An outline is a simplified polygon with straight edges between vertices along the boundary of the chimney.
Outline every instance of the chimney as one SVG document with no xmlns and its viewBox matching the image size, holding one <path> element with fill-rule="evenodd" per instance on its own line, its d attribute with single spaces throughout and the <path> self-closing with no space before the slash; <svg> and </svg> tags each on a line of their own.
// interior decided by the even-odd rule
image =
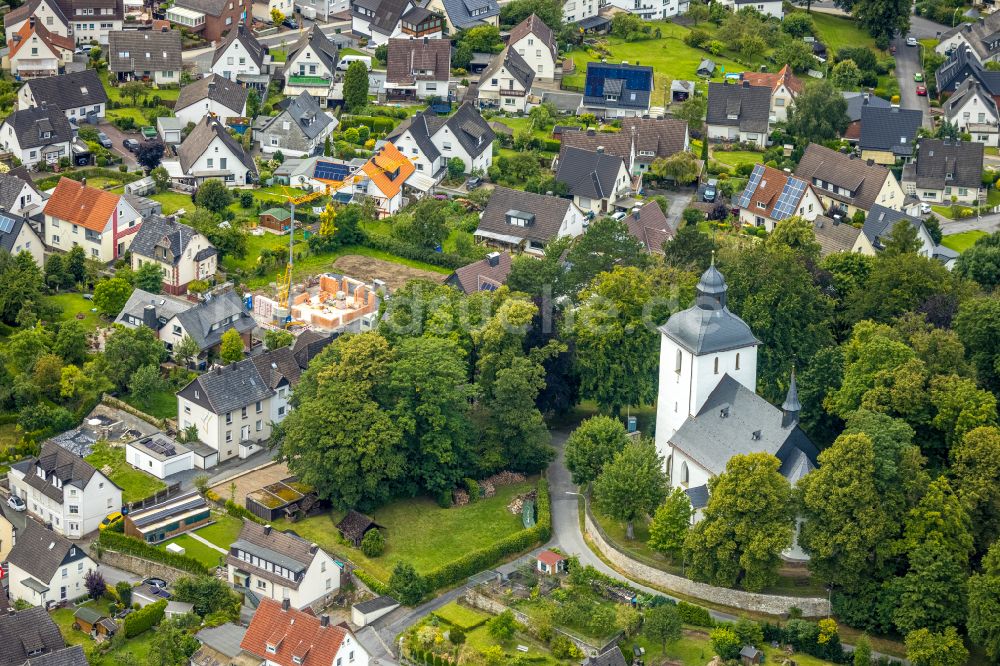
<svg viewBox="0 0 1000 666">
<path fill-rule="evenodd" d="M 263 530 L 264 528 L 264 533 L 265 535 L 269 535 L 273 527 L 269 524 L 265 524 Z"/>
<path fill-rule="evenodd" d="M 592 128 L 588 128 L 587 131 L 587 135 L 590 136 L 595 136 L 596 134 L 596 130 Z"/>
<path fill-rule="evenodd" d="M 640 220 L 640 208 L 636 207 L 633 211 L 633 217 L 636 221 Z"/>
<path fill-rule="evenodd" d="M 596 152 L 600 154 L 603 154 L 605 151 L 604 146 L 599 146 L 596 148 Z"/>
<path fill-rule="evenodd" d="M 870 166 L 874 166 L 875 162 L 874 163 L 874 159 L 868 159 L 867 161 L 867 165 Z"/>
<path fill-rule="evenodd" d="M 45 110 L 47 107 L 47 102 L 48 101 L 42 100 L 40 104 L 41 109 Z"/>
<path fill-rule="evenodd" d="M 158 320 L 155 305 L 148 304 L 144 306 L 143 313 L 143 325 L 155 331 L 158 330 Z"/>
<path fill-rule="evenodd" d="M 35 16 L 33 15 L 29 17 L 29 24 L 30 28 L 34 28 L 35 24 Z"/>
<path fill-rule="evenodd" d="M 86 177 L 82 177 L 80 181 L 82 187 L 86 187 L 87 185 L 87 181 Z"/>
<path fill-rule="evenodd" d="M 325 614 L 320 617 L 320 626 L 324 628 L 329 627 L 330 619 L 329 615 Z"/>
<path fill-rule="evenodd" d="M 494 267 L 498 266 L 499 262 L 500 254 L 497 252 L 492 252 L 487 255 L 487 261 L 490 267 Z"/>
<path fill-rule="evenodd" d="M 742 84 L 744 88 L 748 88 L 750 87 L 750 83 L 749 80 L 744 80 L 743 79 Z"/>
<path fill-rule="evenodd" d="M 314 554 L 316 553 L 318 549 L 318 545 L 315 543 L 311 543 L 309 549 L 310 554 Z"/>
<path fill-rule="evenodd" d="M 425 45 L 428 44 L 429 40 L 427 36 L 424 36 L 423 38 L 423 42 Z"/>
<path fill-rule="evenodd" d="M 282 600 L 282 610 L 287 612 L 290 608 L 290 599 L 286 598 Z"/>
<path fill-rule="evenodd" d="M 215 369 L 215 374 L 217 375 L 221 375 L 222 373 L 222 366 L 216 366 Z"/>
</svg>

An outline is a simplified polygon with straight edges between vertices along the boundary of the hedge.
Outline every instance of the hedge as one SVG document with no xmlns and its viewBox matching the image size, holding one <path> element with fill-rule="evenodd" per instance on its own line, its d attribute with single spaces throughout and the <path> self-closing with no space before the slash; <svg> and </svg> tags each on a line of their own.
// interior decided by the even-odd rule
<svg viewBox="0 0 1000 666">
<path fill-rule="evenodd" d="M 113 169 L 95 167 L 64 173 L 37 181 L 35 184 L 39 189 L 48 189 L 55 186 L 62 177 L 79 181 L 84 178 L 105 178 L 119 181 L 125 183 L 130 183 L 143 177 L 142 172 L 123 172 Z"/>
<path fill-rule="evenodd" d="M 439 589 L 459 582 L 475 574 L 492 567 L 509 556 L 519 554 L 539 544 L 548 541 L 551 535 L 550 499 L 547 481 L 543 478 L 537 483 L 537 510 L 538 520 L 534 527 L 513 534 L 487 547 L 474 551 L 441 566 L 425 574 L 424 578 L 430 590 Z"/>
<path fill-rule="evenodd" d="M 361 569 L 353 569 L 353 574 L 362 582 L 374 593 L 380 595 L 389 595 L 390 589 L 388 585 L 376 579 Z"/>
<path fill-rule="evenodd" d="M 398 124 L 391 119 L 384 117 L 358 116 L 349 116 L 341 118 L 340 124 L 338 129 L 342 132 L 347 129 L 363 125 L 368 127 L 374 133 L 378 133 L 389 132 Z"/>
<path fill-rule="evenodd" d="M 266 524 L 266 521 L 254 514 L 243 506 L 238 505 L 231 500 L 226 500 L 225 505 L 226 512 L 231 516 L 244 519 L 250 520 L 259 524 Z"/>
<path fill-rule="evenodd" d="M 99 533 L 98 544 L 103 548 L 124 554 L 161 563 L 174 568 L 198 575 L 209 575 L 208 569 L 200 562 L 188 556 L 171 553 L 129 536 L 106 530 Z"/>
<path fill-rule="evenodd" d="M 122 629 L 125 638 L 132 638 L 139 635 L 157 625 L 163 620 L 167 604 L 167 600 L 161 600 L 144 607 L 127 615 L 124 619 Z"/>
<path fill-rule="evenodd" d="M 365 233 L 361 244 L 370 248 L 384 251 L 410 260 L 419 261 L 453 270 L 468 264 L 475 260 L 453 253 L 445 253 L 418 247 L 383 234 Z"/>
<path fill-rule="evenodd" d="M 716 624 L 711 617 L 708 610 L 702 607 L 680 600 L 677 604 L 678 612 L 682 621 L 686 624 L 704 627 L 712 627 Z"/>
</svg>

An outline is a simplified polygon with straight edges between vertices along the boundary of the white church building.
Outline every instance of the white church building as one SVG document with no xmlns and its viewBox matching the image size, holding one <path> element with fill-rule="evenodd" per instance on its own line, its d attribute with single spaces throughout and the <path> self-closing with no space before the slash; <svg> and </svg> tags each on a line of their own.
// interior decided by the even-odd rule
<svg viewBox="0 0 1000 666">
<path fill-rule="evenodd" d="M 818 450 L 798 425 L 800 406 L 793 372 L 785 403 L 778 409 L 756 393 L 758 340 L 745 322 L 727 308 L 727 283 L 713 263 L 698 282 L 694 306 L 675 314 L 662 326 L 655 442 L 658 453 L 665 459 L 671 486 L 683 488 L 690 498 L 697 521 L 708 502 L 708 480 L 725 471 L 726 464 L 733 455 L 765 452 L 772 454 L 781 461 L 780 471 L 793 485 L 817 466 Z M 807 559 L 806 555 L 796 546 L 784 555 L 790 559 Z"/>
</svg>

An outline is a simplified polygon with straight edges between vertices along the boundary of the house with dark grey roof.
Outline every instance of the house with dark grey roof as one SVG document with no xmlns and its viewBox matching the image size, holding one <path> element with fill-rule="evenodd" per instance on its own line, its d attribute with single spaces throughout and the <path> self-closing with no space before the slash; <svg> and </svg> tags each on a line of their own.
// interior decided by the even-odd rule
<svg viewBox="0 0 1000 666">
<path fill-rule="evenodd" d="M 155 294 L 136 288 L 132 293 L 121 311 L 115 319 L 115 323 L 130 328 L 137 328 L 143 325 L 158 332 L 177 314 L 192 308 L 196 304 L 187 300 L 167 295 Z"/>
<path fill-rule="evenodd" d="M 157 85 L 179 85 L 182 67 L 181 54 L 181 33 L 175 29 L 167 31 L 116 31 L 110 33 L 107 54 L 109 70 L 120 82 L 134 79 L 151 81 Z"/>
<path fill-rule="evenodd" d="M 748 325 L 728 309 L 726 280 L 713 264 L 700 278 L 692 307 L 674 314 L 660 327 L 659 394 L 657 403 L 656 448 L 666 461 L 670 484 L 688 491 L 707 485 L 710 479 L 722 473 L 733 456 L 763 452 L 776 456 L 781 463 L 780 472 L 793 484 L 817 467 L 818 450 L 799 426 L 800 403 L 794 373 L 790 377 L 786 398 L 780 409 L 756 394 L 758 340 Z M 783 555 L 797 559 L 806 556 L 795 549 Z M 706 492 L 699 490 L 692 499 Z"/>
<path fill-rule="evenodd" d="M 388 41 L 386 76 L 385 86 L 387 95 L 393 98 L 414 99 L 426 99 L 430 97 L 448 99 L 451 67 L 451 42 L 446 39 L 430 39 L 425 37 L 421 39 L 403 38 L 393 38 Z"/>
<path fill-rule="evenodd" d="M 267 47 L 261 45 L 251 31 L 242 22 L 235 30 L 231 30 L 226 39 L 215 49 L 210 72 L 236 83 L 240 83 L 262 91 L 266 89 L 270 80 L 271 68 L 271 59 Z"/>
<path fill-rule="evenodd" d="M 325 105 L 331 97 L 335 83 L 342 80 L 338 73 L 339 54 L 337 46 L 315 25 L 302 35 L 289 52 L 284 66 L 285 88 L 283 93 L 287 96 L 295 96 L 304 91 L 316 97 L 320 104 Z"/>
<path fill-rule="evenodd" d="M 771 88 L 766 86 L 755 86 L 744 80 L 740 85 L 720 83 L 709 83 L 706 124 L 708 139 L 713 140 L 753 143 L 764 149 L 770 130 Z"/>
<path fill-rule="evenodd" d="M 246 519 L 237 540 L 230 546 L 227 561 L 228 581 L 238 588 L 249 590 L 259 597 L 268 598 L 278 601 L 287 599 L 291 607 L 302 609 L 315 605 L 324 608 L 340 588 L 340 569 L 331 556 L 316 545 L 305 540 L 290 531 L 284 532 Z"/>
<path fill-rule="evenodd" d="M 389 39 L 394 37 L 411 38 L 442 38 L 444 23 L 442 14 L 433 8 L 411 0 L 350 0 L 350 8 L 352 20 L 352 32 L 369 39 L 369 44 L 377 46 L 387 43 Z"/>
<path fill-rule="evenodd" d="M 16 542 L 9 556 L 9 595 L 12 601 L 22 600 L 32 605 L 45 607 L 47 603 L 73 600 L 88 594 L 84 582 L 87 572 L 99 568 L 85 548 L 32 520 L 27 520 L 24 529 L 18 531 Z M 106 512 L 120 509 L 119 504 Z"/>
<path fill-rule="evenodd" d="M 989 146 L 997 147 L 1000 136 L 1000 111 L 994 98 L 985 89 L 977 79 L 970 77 L 960 84 L 954 94 L 947 98 L 942 105 L 946 119 L 957 127 L 960 132 L 969 132 L 973 141 Z"/>
<path fill-rule="evenodd" d="M 431 0 L 425 5 L 428 9 L 444 16 L 449 34 L 453 34 L 460 30 L 465 30 L 482 25 L 498 26 L 500 10 L 497 0 Z"/>
<path fill-rule="evenodd" d="M 489 107 L 502 109 L 511 112 L 522 112 L 526 110 L 527 97 L 531 90 L 535 75 L 534 70 L 516 50 L 507 47 L 493 58 L 480 77 L 477 92 L 477 103 L 480 108 Z"/>
<path fill-rule="evenodd" d="M 26 251 L 40 268 L 44 266 L 44 245 L 40 237 L 25 217 L 10 213 L 0 207 L 0 251 L 15 255 Z M 0 183 L 0 193 L 2 193 L 2 183 Z"/>
<path fill-rule="evenodd" d="M 163 272 L 163 292 L 179 296 L 187 292 L 187 284 L 194 280 L 208 281 L 216 274 L 218 252 L 205 236 L 188 226 L 169 218 L 158 216 L 147 217 L 136 235 L 131 247 L 131 258 L 133 271 L 148 263 L 156 264 Z"/>
<path fill-rule="evenodd" d="M 242 187 L 251 185 L 258 179 L 256 163 L 244 150 L 241 144 L 229 134 L 228 130 L 218 118 L 204 116 L 177 149 L 177 159 L 165 160 L 161 163 L 172 179 L 185 183 L 197 185 L 209 179 L 220 179 L 230 187 Z"/>
<path fill-rule="evenodd" d="M 945 57 L 949 56 L 956 51 L 966 51 L 980 63 L 984 65 L 988 62 L 1000 60 L 1000 17 L 992 13 L 979 17 L 973 22 L 962 22 L 941 34 L 939 43 L 935 46 L 935 52 Z"/>
<path fill-rule="evenodd" d="M 73 132 L 68 120 L 60 108 L 41 105 L 37 107 L 12 112 L 0 125 L 0 149 L 17 157 L 23 165 L 31 167 L 43 161 L 50 165 L 57 164 L 62 157 L 70 157 Z"/>
<path fill-rule="evenodd" d="M 476 239 L 492 247 L 503 249 L 522 251 L 538 255 L 543 254 L 546 245 L 557 238 L 566 236 L 577 237 L 585 232 L 585 215 L 570 199 L 526 192 L 497 186 L 493 191 L 474 234 Z"/>
<path fill-rule="evenodd" d="M 256 325 L 254 320 L 246 310 L 240 297 L 229 288 L 217 293 L 209 292 L 204 299 L 193 307 L 176 312 L 159 330 L 159 336 L 169 352 L 173 353 L 175 348 L 186 336 L 190 336 L 197 343 L 200 353 L 197 361 L 199 365 L 203 364 L 206 358 L 217 351 L 223 334 L 232 329 L 236 330 L 243 340 L 245 348 L 249 349 L 251 345 L 251 335 Z"/>
<path fill-rule="evenodd" d="M 491 252 L 482 260 L 477 261 L 457 269 L 446 279 L 445 283 L 469 295 L 482 291 L 494 291 L 506 283 L 512 264 L 512 255 L 508 252 Z"/>
<path fill-rule="evenodd" d="M 437 183 L 446 175 L 448 163 L 453 158 L 461 159 L 464 165 L 464 173 L 486 172 L 492 164 L 493 153 L 492 149 L 496 134 L 472 104 L 465 102 L 451 116 L 444 118 L 429 109 L 403 122 L 386 138 L 416 166 L 416 174 L 422 174 Z"/>
<path fill-rule="evenodd" d="M 77 455 L 49 440 L 44 443 L 38 456 L 28 458 L 12 465 L 8 475 L 11 491 L 25 501 L 28 513 L 51 526 L 52 530 L 71 539 L 78 539 L 94 531 L 109 512 L 118 510 L 122 505 L 122 490 L 106 476 Z"/>
<path fill-rule="evenodd" d="M 593 151 L 603 147 L 606 153 L 622 157 L 633 175 L 640 175 L 647 172 L 653 161 L 659 158 L 665 158 L 689 149 L 690 143 L 687 122 L 672 118 L 654 119 L 633 117 L 622 119 L 620 132 L 600 132 L 590 129 L 586 130 L 568 129 L 561 133 L 560 140 L 562 149 L 574 147 Z"/>
<path fill-rule="evenodd" d="M 16 215 L 30 216 L 39 211 L 43 203 L 41 192 L 35 187 L 30 177 L 22 177 L 13 173 L 2 173 L 0 177 L 0 209 L 7 211 Z"/>
<path fill-rule="evenodd" d="M 199 376 L 178 393 L 178 422 L 184 430 L 193 425 L 197 427 L 200 442 L 217 451 L 220 463 L 235 457 L 244 458 L 256 452 L 270 436 L 273 423 L 282 422 L 289 410 L 291 392 L 311 358 L 334 338 L 328 337 L 317 339 L 309 337 L 291 346 L 269 351 L 224 367 L 217 367 Z"/>
<path fill-rule="evenodd" d="M 908 215 L 903 212 L 890 209 L 875 205 L 867 216 L 861 231 L 874 253 L 881 252 L 897 224 L 902 223 L 908 223 L 914 227 L 922 246 L 918 254 L 930 258 L 936 255 L 936 245 L 921 219 Z"/>
<path fill-rule="evenodd" d="M 941 64 L 935 72 L 935 81 L 939 96 L 954 92 L 967 78 L 976 78 L 988 92 L 995 97 L 1000 96 L 1000 72 L 986 69 L 983 64 L 978 61 L 969 48 L 960 48 L 954 50 L 950 56 Z"/>
<path fill-rule="evenodd" d="M 279 151 L 286 157 L 300 157 L 318 154 L 322 151 L 326 139 L 335 129 L 339 123 L 337 119 L 326 113 L 312 95 L 303 91 L 298 96 L 288 99 L 276 116 L 259 116 L 255 123 L 254 138 L 259 140 L 262 152 L 269 154 Z"/>
<path fill-rule="evenodd" d="M 555 177 L 557 181 L 566 184 L 575 204 L 581 211 L 598 215 L 614 213 L 616 202 L 630 196 L 632 192 L 632 179 L 625 161 L 620 157 L 606 153 L 601 150 L 590 151 L 571 147 L 561 150 Z"/>
<path fill-rule="evenodd" d="M 588 62 L 583 101 L 584 110 L 603 118 L 621 118 L 647 115 L 649 111 L 651 94 L 654 88 L 653 67 L 624 62 L 620 64 L 597 62 Z"/>
<path fill-rule="evenodd" d="M 511 30 L 508 43 L 524 60 L 533 71 L 536 79 L 547 81 L 553 80 L 558 59 L 558 48 L 555 35 L 551 28 L 535 14 L 532 14 Z"/>
<path fill-rule="evenodd" d="M 65 640 L 55 622 L 44 608 L 38 606 L 13 613 L 0 615 L 0 645 L 5 646 L 0 652 L 0 666 L 37 666 L 41 664 L 56 666 L 88 666 L 81 646 L 66 647 Z"/>
<path fill-rule="evenodd" d="M 866 214 L 876 203 L 889 208 L 902 209 L 904 201 L 903 190 L 890 170 L 872 160 L 862 160 L 853 152 L 847 154 L 810 142 L 793 174 L 810 183 L 822 202 L 827 215 L 838 215 L 848 221 L 859 211 Z"/>
<path fill-rule="evenodd" d="M 908 161 L 912 157 L 917 131 L 922 126 L 922 111 L 892 107 L 887 109 L 869 105 L 862 108 L 860 137 L 858 143 L 862 159 L 889 166 L 895 165 L 898 160 Z"/>
<path fill-rule="evenodd" d="M 847 113 L 849 124 L 841 137 L 854 144 L 860 139 L 861 126 L 861 115 L 863 107 L 870 106 L 887 109 L 891 107 L 890 101 L 866 92 L 855 92 L 845 91 L 841 93 L 847 102 Z"/>
<path fill-rule="evenodd" d="M 984 159 L 984 145 L 976 142 L 922 138 L 917 147 L 915 161 L 906 165 L 902 173 L 902 184 L 905 192 L 918 197 L 921 201 L 939 203 L 956 202 L 966 204 L 975 204 L 980 196 Z"/>
<path fill-rule="evenodd" d="M 627 663 L 619 645 L 613 645 L 611 648 L 600 654 L 589 657 L 583 666 L 626 666 L 628 662 Z"/>
<path fill-rule="evenodd" d="M 184 124 L 200 122 L 205 116 L 211 116 L 225 120 L 229 118 L 246 116 L 247 88 L 226 78 L 213 73 L 182 87 L 174 107 L 175 116 Z"/>
<path fill-rule="evenodd" d="M 29 80 L 18 90 L 17 101 L 17 109 L 22 110 L 40 106 L 44 103 L 48 106 L 61 109 L 69 119 L 82 120 L 89 117 L 104 118 L 108 97 L 96 70 L 86 69 L 81 71 L 63 74 L 58 76 L 37 78 Z"/>
</svg>

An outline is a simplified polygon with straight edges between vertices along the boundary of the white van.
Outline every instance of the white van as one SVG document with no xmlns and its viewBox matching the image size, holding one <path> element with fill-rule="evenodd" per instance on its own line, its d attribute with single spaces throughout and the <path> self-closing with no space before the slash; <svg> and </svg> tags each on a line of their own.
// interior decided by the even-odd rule
<svg viewBox="0 0 1000 666">
<path fill-rule="evenodd" d="M 360 61 L 364 63 L 369 71 L 372 69 L 371 56 L 357 55 L 350 54 L 342 56 L 337 66 L 338 70 L 345 71 L 349 68 L 350 64 L 356 61 Z"/>
</svg>

